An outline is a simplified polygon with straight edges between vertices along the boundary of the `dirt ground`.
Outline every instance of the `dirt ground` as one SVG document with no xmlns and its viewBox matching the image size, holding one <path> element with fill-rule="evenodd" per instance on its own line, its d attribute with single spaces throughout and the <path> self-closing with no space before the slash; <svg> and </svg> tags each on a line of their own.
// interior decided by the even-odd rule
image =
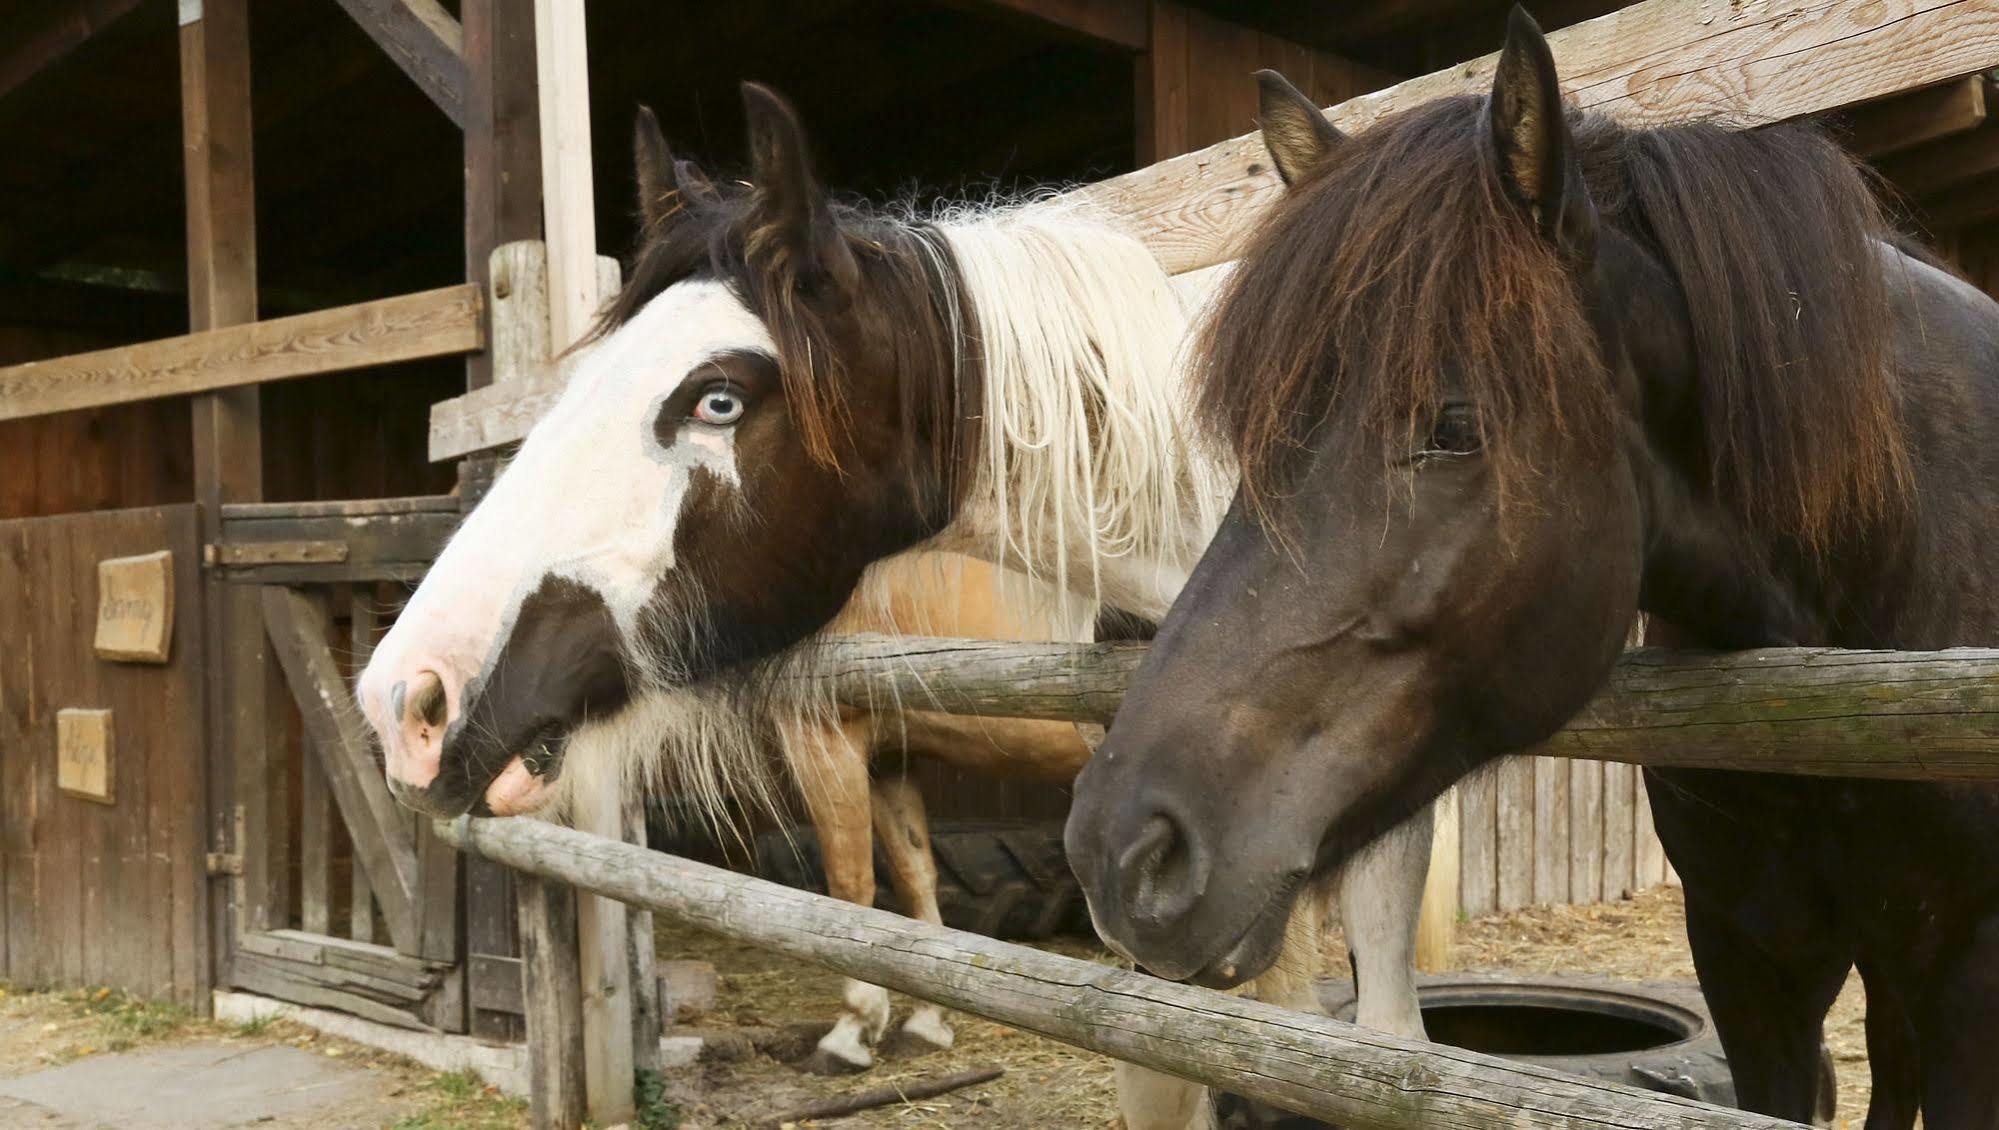
<svg viewBox="0 0 1999 1130">
<path fill-rule="evenodd" d="M 859 1114 L 838 1122 L 841 1127 L 917 1128 L 989 1127 L 1004 1130 L 1056 1127 L 1115 1127 L 1117 1123 L 1109 1060 L 967 1015 L 953 1016 L 958 1041 L 951 1051 L 907 1058 L 888 1054 L 866 1075 L 827 1079 L 803 1074 L 780 1059 L 808 1049 L 811 1035 L 798 1021 L 832 1019 L 838 1007 L 839 976 L 691 930 L 663 926 L 659 933 L 660 956 L 711 961 L 722 977 L 716 1010 L 691 1026 L 764 1030 L 764 1051 L 750 1050 L 669 1073 L 670 1092 L 689 1129 L 772 1125 L 781 1114 L 811 1100 L 985 1067 L 1004 1068 L 1001 1079 L 953 1094 Z M 1625 901 L 1594 906 L 1533 908 L 1461 923 L 1453 965 L 1463 970 L 1585 973 L 1631 980 L 1693 979 L 1679 890 L 1664 887 Z M 1826 1026 L 1840 1081 L 1839 1126 L 1860 1126 L 1869 1092 L 1857 976 L 1845 990 Z M 1052 947 L 1085 959 L 1105 957 L 1097 948 L 1077 941 Z M 896 1022 L 906 1016 L 910 1002 L 896 998 Z M 1329 952 L 1344 955 L 1344 944 L 1336 936 L 1328 941 Z"/>
</svg>

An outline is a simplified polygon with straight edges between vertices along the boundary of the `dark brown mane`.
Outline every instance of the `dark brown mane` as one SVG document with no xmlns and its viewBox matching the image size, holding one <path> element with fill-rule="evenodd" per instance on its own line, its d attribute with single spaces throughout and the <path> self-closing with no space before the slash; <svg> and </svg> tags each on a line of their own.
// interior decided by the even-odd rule
<svg viewBox="0 0 1999 1130">
<path fill-rule="evenodd" d="M 626 283 L 605 311 L 592 335 L 600 338 L 625 324 L 670 286 L 693 277 L 711 277 L 728 285 L 769 329 L 777 344 L 779 374 L 787 404 L 809 455 L 823 465 L 839 468 L 850 430 L 849 403 L 855 380 L 856 333 L 890 354 L 872 358 L 900 374 L 939 374 L 944 380 L 897 380 L 903 437 L 910 443 L 927 442 L 928 450 L 910 454 L 931 458 L 948 474 L 965 462 L 957 423 L 978 398 L 977 376 L 958 348 L 959 284 L 949 249 L 931 226 L 854 205 L 834 205 L 841 236 L 853 253 L 860 277 L 838 281 L 807 271 L 755 222 L 755 190 L 735 181 L 717 197 L 698 199 L 683 195 L 664 221 L 644 229 L 626 268 Z"/>
<path fill-rule="evenodd" d="M 1404 451 L 1448 395 L 1475 407 L 1499 484 L 1540 467 L 1548 454 L 1513 444 L 1517 421 L 1553 418 L 1558 443 L 1599 445 L 1613 441 L 1618 407 L 1588 315 L 1564 265 L 1499 186 L 1484 99 L 1460 96 L 1418 107 L 1345 142 L 1294 190 L 1262 228 L 1205 326 L 1196 375 L 1199 420 L 1241 463 L 1247 497 L 1256 503 L 1283 487 L 1313 429 L 1330 417 L 1376 429 L 1391 454 Z M 1895 238 L 1865 177 L 1841 151 L 1810 128 L 1782 127 L 1750 132 L 1697 124 L 1634 131 L 1596 116 L 1570 116 L 1586 179 L 1604 223 L 1641 244 L 1676 279 L 1691 320 L 1709 471 L 1716 496 L 1749 521 L 1812 546 L 1884 512 L 1905 494 L 1909 468 L 1884 343 L 1888 309 L 1879 242 Z"/>
</svg>

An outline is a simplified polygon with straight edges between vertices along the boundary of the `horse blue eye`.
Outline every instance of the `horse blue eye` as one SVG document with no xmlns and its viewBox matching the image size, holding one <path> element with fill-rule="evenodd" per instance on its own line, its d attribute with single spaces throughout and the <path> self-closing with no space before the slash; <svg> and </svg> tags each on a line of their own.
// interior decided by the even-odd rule
<svg viewBox="0 0 1999 1130">
<path fill-rule="evenodd" d="M 716 426 L 727 426 L 739 420 L 745 408 L 744 400 L 735 389 L 726 385 L 716 385 L 704 390 L 697 400 L 694 415 L 701 422 Z"/>
</svg>

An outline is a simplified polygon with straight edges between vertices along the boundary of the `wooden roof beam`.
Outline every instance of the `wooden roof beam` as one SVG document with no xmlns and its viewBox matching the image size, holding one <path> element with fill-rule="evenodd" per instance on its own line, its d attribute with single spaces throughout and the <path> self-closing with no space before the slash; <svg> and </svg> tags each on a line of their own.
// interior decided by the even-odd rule
<svg viewBox="0 0 1999 1130">
<path fill-rule="evenodd" d="M 953 6 L 976 11 L 996 12 L 1037 24 L 1058 29 L 1086 40 L 1135 52 L 1146 51 L 1149 46 L 1149 0 L 956 0 Z"/>
<path fill-rule="evenodd" d="M 19 40 L 0 57 L 0 99 L 4 97 L 67 57 L 103 29 L 137 8 L 142 0 L 74 0 L 38 32 Z"/>
<path fill-rule="evenodd" d="M 1849 113 L 1845 141 L 1851 152 L 1874 159 L 1975 128 L 1987 118 L 1987 78 L 1982 74 L 1974 74 L 1855 108 Z"/>
<path fill-rule="evenodd" d="M 465 125 L 465 95 L 467 80 L 461 25 L 435 0 L 338 0 L 341 6 L 426 95 L 461 130 Z"/>
<path fill-rule="evenodd" d="M 1957 135 L 1905 153 L 1878 164 L 1877 169 L 1906 197 L 1912 199 L 1925 198 L 1972 179 L 1999 172 L 1999 129 L 1988 128 Z"/>
</svg>

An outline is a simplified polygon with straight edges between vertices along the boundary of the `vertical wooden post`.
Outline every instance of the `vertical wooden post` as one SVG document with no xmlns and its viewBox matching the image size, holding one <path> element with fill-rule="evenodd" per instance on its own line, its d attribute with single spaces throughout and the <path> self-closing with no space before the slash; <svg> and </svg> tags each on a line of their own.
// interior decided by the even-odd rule
<svg viewBox="0 0 1999 1130">
<path fill-rule="evenodd" d="M 655 950 L 653 913 L 637 907 L 626 907 L 629 918 L 627 960 L 632 991 L 632 1038 L 634 1071 L 657 1073 L 660 1069 L 660 1041 L 664 1024 Z M 647 836 L 643 793 L 632 791 L 622 798 L 622 819 L 626 832 L 625 839 L 640 846 L 646 846 Z"/>
<path fill-rule="evenodd" d="M 206 654 L 212 657 L 205 696 L 210 740 L 208 804 L 210 850 L 241 856 L 241 873 L 232 885 L 214 890 L 215 978 L 226 984 L 236 931 L 283 926 L 287 903 L 284 774 L 273 771 L 283 745 L 270 740 L 268 659 L 259 594 L 253 586 L 229 585 L 212 575 L 205 584 L 203 620 Z M 180 45 L 190 328 L 199 331 L 256 320 L 257 311 L 248 0 L 180 0 Z M 222 504 L 262 499 L 260 396 L 255 386 L 195 396 L 192 411 L 196 498 L 201 505 L 204 543 L 219 543 Z M 205 1010 L 208 993 L 197 996 Z"/>
<path fill-rule="evenodd" d="M 577 928 L 575 891 L 560 883 L 517 872 L 513 877 L 518 899 L 524 994 L 528 1031 L 532 1125 L 538 1130 L 575 1130 L 583 1123 L 585 1104 L 583 1081 L 584 1040 L 579 1002 L 573 988 L 578 984 L 577 950 L 573 943 Z"/>
<path fill-rule="evenodd" d="M 566 349 L 586 332 L 599 307 L 588 89 L 587 43 L 583 5 L 555 0 L 535 0 L 535 35 L 542 149 L 542 173 L 551 345 Z M 585 1085 L 589 1114 L 600 1126 L 627 1121 L 634 1115 L 633 1008 L 628 915 L 623 903 L 582 894 L 577 914 L 585 1056 Z M 576 794 L 572 822 L 579 830 L 614 839 L 626 837 L 616 779 L 600 777 L 596 788 Z"/>
<path fill-rule="evenodd" d="M 540 240 L 542 228 L 541 166 L 533 0 L 463 0 L 460 11 L 467 79 L 464 104 L 465 216 L 466 279 L 490 290 L 489 260 L 496 247 L 514 240 Z M 465 858 L 461 876 L 469 1031 L 483 1040 L 512 1041 L 522 1038 L 522 1018 L 509 1012 L 477 1007 L 468 967 L 483 959 L 512 960 L 519 953 L 515 889 L 508 869 L 481 857 Z M 460 503 L 468 509 L 477 502 L 498 466 L 495 457 L 483 454 L 459 463 Z M 492 353 L 483 351 L 466 357 L 467 390 L 484 387 L 493 381 Z"/>
</svg>

